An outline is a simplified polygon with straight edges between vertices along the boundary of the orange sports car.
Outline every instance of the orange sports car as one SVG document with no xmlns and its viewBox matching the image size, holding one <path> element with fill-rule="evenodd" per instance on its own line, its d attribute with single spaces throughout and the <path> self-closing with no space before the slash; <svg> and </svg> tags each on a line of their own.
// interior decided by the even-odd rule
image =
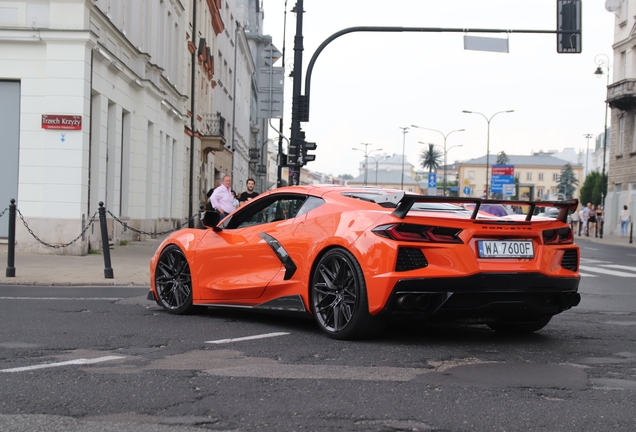
<svg viewBox="0 0 636 432">
<path fill-rule="evenodd" d="M 218 213 L 207 212 L 203 218 L 204 229 L 184 229 L 173 233 L 161 244 L 151 262 L 151 289 L 148 298 L 155 301 L 169 313 L 185 314 L 199 307 L 235 307 L 313 315 L 321 330 L 334 339 L 349 339 L 369 336 L 380 330 L 388 318 L 396 316 L 418 318 L 432 323 L 450 321 L 485 324 L 496 331 L 529 332 L 544 328 L 552 316 L 579 304 L 579 249 L 566 222 L 568 213 L 577 209 L 577 200 L 550 202 L 504 201 L 417 195 L 394 190 L 323 185 L 282 187 L 261 195 L 219 222 Z M 480 211 L 481 204 L 505 204 L 516 210 L 515 214 L 499 216 Z M 559 208 L 557 219 L 533 216 L 538 206 Z M 465 208 L 465 204 L 473 204 L 472 211 Z"/>
</svg>

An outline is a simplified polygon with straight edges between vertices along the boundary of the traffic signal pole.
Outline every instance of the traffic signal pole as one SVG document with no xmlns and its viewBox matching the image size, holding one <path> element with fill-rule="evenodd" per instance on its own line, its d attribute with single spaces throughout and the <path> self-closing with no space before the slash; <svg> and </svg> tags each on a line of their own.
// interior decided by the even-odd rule
<svg viewBox="0 0 636 432">
<path fill-rule="evenodd" d="M 304 99 L 301 94 L 302 86 L 303 40 L 302 29 L 303 31 L 303 0 L 297 0 L 296 7 L 291 11 L 296 13 L 296 32 L 294 42 L 294 61 L 293 80 L 292 103 L 291 137 L 288 152 L 287 162 L 289 171 L 288 182 L 289 185 L 299 185 L 300 167 L 303 165 L 302 160 L 302 150 L 301 125 Z"/>
<path fill-rule="evenodd" d="M 292 106 L 291 138 L 288 153 L 289 185 L 297 185 L 299 181 L 300 168 L 306 163 L 303 157 L 307 150 L 314 150 L 317 144 L 313 143 L 306 147 L 304 139 L 301 135 L 301 122 L 309 122 L 309 108 L 311 75 L 317 58 L 327 45 L 337 38 L 345 34 L 356 32 L 412 32 L 427 33 L 431 32 L 480 33 L 557 34 L 557 53 L 581 53 L 582 38 L 581 15 L 581 0 L 557 0 L 557 30 L 507 29 L 479 29 L 457 28 L 421 27 L 401 27 L 363 26 L 346 28 L 335 33 L 325 40 L 315 51 L 308 65 L 305 78 L 305 95 L 301 94 L 302 83 L 303 21 L 303 0 L 298 0 L 294 9 L 296 13 L 296 33 L 294 43 L 294 60 Z"/>
</svg>

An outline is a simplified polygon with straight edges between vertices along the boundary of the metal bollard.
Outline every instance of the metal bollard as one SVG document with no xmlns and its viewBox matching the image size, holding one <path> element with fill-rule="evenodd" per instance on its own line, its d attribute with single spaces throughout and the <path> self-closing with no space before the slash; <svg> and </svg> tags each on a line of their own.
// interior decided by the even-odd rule
<svg viewBox="0 0 636 432">
<path fill-rule="evenodd" d="M 16 210 L 15 199 L 11 199 L 9 209 L 8 241 L 8 252 L 6 273 L 6 277 L 15 277 L 15 268 L 14 264 L 15 256 L 15 226 Z"/>
<path fill-rule="evenodd" d="M 634 222 L 630 223 L 630 232 L 629 243 L 632 244 L 633 242 L 633 223 Z"/>
<path fill-rule="evenodd" d="M 100 201 L 99 204 L 99 211 L 100 227 L 102 240 L 102 244 L 104 260 L 104 274 L 105 278 L 110 279 L 114 278 L 113 270 L 111 266 L 110 252 L 109 245 L 107 228 L 106 219 L 106 210 L 104 206 L 104 203 Z"/>
</svg>

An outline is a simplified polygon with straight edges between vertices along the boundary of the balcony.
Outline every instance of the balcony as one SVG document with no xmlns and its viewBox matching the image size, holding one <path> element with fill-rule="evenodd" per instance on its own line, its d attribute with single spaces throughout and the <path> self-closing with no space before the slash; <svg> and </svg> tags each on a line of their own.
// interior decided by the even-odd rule
<svg viewBox="0 0 636 432">
<path fill-rule="evenodd" d="M 633 110 L 636 106 L 636 79 L 625 79 L 612 84 L 608 87 L 607 98 L 607 102 L 611 108 L 617 108 L 623 111 Z"/>
<path fill-rule="evenodd" d="M 220 151 L 224 150 L 227 142 L 225 135 L 225 119 L 218 113 L 213 114 L 201 114 L 201 126 L 198 132 L 199 132 L 202 145 L 202 150 L 211 149 L 211 150 Z"/>
</svg>

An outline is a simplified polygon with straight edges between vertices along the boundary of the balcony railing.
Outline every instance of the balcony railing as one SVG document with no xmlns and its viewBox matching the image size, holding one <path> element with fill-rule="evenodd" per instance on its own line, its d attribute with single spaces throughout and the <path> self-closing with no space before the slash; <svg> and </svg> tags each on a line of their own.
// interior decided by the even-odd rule
<svg viewBox="0 0 636 432">
<path fill-rule="evenodd" d="M 224 138 L 225 124 L 225 120 L 218 112 L 213 114 L 205 114 L 201 115 L 202 120 L 200 132 L 202 136 L 207 137 L 219 137 Z"/>
<path fill-rule="evenodd" d="M 636 79 L 626 79 L 610 85 L 607 92 L 607 101 L 610 107 L 620 109 L 624 111 L 627 111 L 636 107 Z"/>
</svg>

